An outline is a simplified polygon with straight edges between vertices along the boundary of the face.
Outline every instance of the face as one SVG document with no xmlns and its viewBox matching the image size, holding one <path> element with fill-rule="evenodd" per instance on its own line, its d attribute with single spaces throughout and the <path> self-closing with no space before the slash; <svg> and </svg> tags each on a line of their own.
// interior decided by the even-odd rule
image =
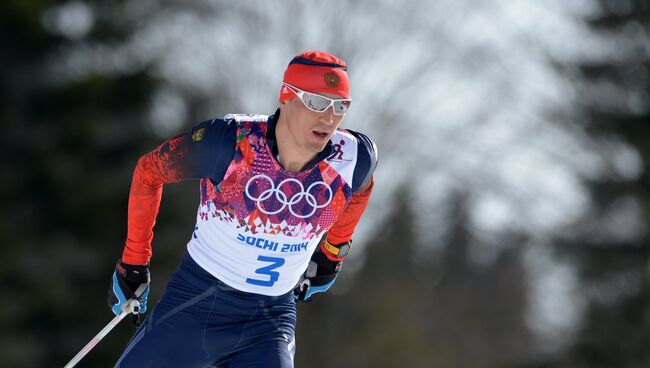
<svg viewBox="0 0 650 368">
<path fill-rule="evenodd" d="M 323 150 L 331 137 L 343 121 L 344 115 L 335 115 L 332 110 L 332 106 L 323 112 L 315 112 L 305 107 L 300 98 L 294 98 L 281 103 L 281 116 L 285 115 L 292 145 L 299 147 L 309 153 L 317 153 Z M 341 98 L 340 96 L 328 93 L 322 93 L 321 95 L 334 99 Z"/>
</svg>

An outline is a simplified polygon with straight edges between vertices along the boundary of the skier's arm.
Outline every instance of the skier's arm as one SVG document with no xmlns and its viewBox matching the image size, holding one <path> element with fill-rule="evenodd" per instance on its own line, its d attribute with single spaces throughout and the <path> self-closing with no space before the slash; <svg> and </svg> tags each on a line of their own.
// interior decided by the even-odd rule
<svg viewBox="0 0 650 368">
<path fill-rule="evenodd" d="M 335 281 L 341 269 L 343 261 L 349 252 L 353 233 L 361 217 L 367 206 L 374 185 L 373 174 L 377 161 L 377 149 L 373 142 L 363 134 L 350 131 L 359 140 L 358 159 L 354 172 L 352 187 L 353 195 L 348 205 L 332 227 L 328 231 L 319 246 L 313 254 L 307 269 L 294 291 L 295 299 L 302 302 L 309 302 L 319 293 L 327 291 Z"/>
<path fill-rule="evenodd" d="M 353 131 L 347 130 L 357 138 L 358 142 L 358 156 L 353 176 L 352 189 L 353 195 L 347 207 L 327 233 L 326 238 L 327 242 L 323 242 L 322 248 L 327 257 L 333 261 L 341 261 L 349 251 L 350 243 L 354 232 L 368 204 L 374 183 L 373 176 L 378 160 L 377 148 L 373 141 L 369 139 L 366 135 Z M 343 254 L 338 254 L 342 247 L 346 247 L 349 249 L 343 249 Z"/>
<path fill-rule="evenodd" d="M 221 120 L 213 120 L 198 124 L 187 133 L 171 138 L 155 149 L 140 158 L 135 168 L 129 196 L 128 215 L 128 234 L 123 254 L 116 264 L 108 293 L 108 305 L 116 315 L 120 313 L 131 298 L 137 298 L 140 303 L 139 314 L 145 313 L 150 281 L 148 264 L 152 254 L 151 243 L 153 236 L 153 229 L 161 201 L 163 184 L 194 178 L 221 178 L 234 154 L 235 131 L 234 126 Z"/>
<path fill-rule="evenodd" d="M 221 120 L 213 120 L 198 124 L 187 133 L 171 138 L 152 151 L 144 155 L 139 159 L 134 172 L 129 196 L 128 211 L 128 229 L 126 242 L 122 257 L 124 263 L 134 265 L 144 265 L 148 263 L 152 255 L 151 243 L 153 236 L 153 229 L 159 209 L 162 196 L 163 184 L 176 182 L 180 180 L 222 176 L 234 152 L 235 136 L 233 126 Z"/>
<path fill-rule="evenodd" d="M 330 228 L 326 235 L 327 241 L 322 247 L 325 254 L 333 261 L 341 261 L 347 254 L 340 256 L 338 252 L 330 247 L 330 245 L 337 247 L 351 242 L 352 236 L 368 204 L 374 183 L 373 178 L 370 176 L 370 180 L 362 191 L 354 194 L 349 203 L 334 225 Z"/>
<path fill-rule="evenodd" d="M 327 291 L 335 281 L 342 266 L 343 261 L 349 252 L 352 234 L 366 207 L 372 191 L 373 181 L 371 177 L 367 187 L 361 192 L 353 195 L 350 203 L 322 241 L 312 256 L 308 267 L 294 293 L 296 300 L 303 302 L 310 302 L 316 294 Z"/>
</svg>

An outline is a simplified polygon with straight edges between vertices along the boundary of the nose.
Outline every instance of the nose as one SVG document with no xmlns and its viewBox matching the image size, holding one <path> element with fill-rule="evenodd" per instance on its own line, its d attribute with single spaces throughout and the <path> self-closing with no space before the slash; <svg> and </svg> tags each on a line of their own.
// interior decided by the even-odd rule
<svg viewBox="0 0 650 368">
<path fill-rule="evenodd" d="M 335 116 L 332 105 L 331 107 L 330 105 L 321 115 L 321 120 L 329 124 L 333 124 L 335 120 Z"/>
</svg>

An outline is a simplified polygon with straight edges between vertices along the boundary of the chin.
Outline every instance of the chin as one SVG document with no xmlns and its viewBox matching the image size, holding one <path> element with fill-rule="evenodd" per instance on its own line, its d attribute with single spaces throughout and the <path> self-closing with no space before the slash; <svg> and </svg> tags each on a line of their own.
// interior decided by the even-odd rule
<svg viewBox="0 0 650 368">
<path fill-rule="evenodd" d="M 307 146 L 309 147 L 307 147 L 309 151 L 316 154 L 321 152 L 326 147 L 327 143 L 327 142 L 323 144 L 319 143 L 314 143 Z"/>
</svg>

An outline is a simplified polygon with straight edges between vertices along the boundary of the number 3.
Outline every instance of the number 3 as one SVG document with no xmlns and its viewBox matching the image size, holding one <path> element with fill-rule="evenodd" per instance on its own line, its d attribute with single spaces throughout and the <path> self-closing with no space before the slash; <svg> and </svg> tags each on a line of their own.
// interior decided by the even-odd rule
<svg viewBox="0 0 650 368">
<path fill-rule="evenodd" d="M 246 279 L 246 283 L 252 284 L 258 286 L 269 287 L 273 286 L 278 279 L 279 279 L 280 273 L 274 270 L 280 267 L 285 263 L 285 259 L 281 258 L 274 257 L 260 256 L 256 259 L 259 261 L 266 262 L 270 262 L 270 265 L 259 268 L 255 271 L 256 274 L 265 275 L 269 276 L 269 280 L 263 280 L 248 278 Z"/>
</svg>

